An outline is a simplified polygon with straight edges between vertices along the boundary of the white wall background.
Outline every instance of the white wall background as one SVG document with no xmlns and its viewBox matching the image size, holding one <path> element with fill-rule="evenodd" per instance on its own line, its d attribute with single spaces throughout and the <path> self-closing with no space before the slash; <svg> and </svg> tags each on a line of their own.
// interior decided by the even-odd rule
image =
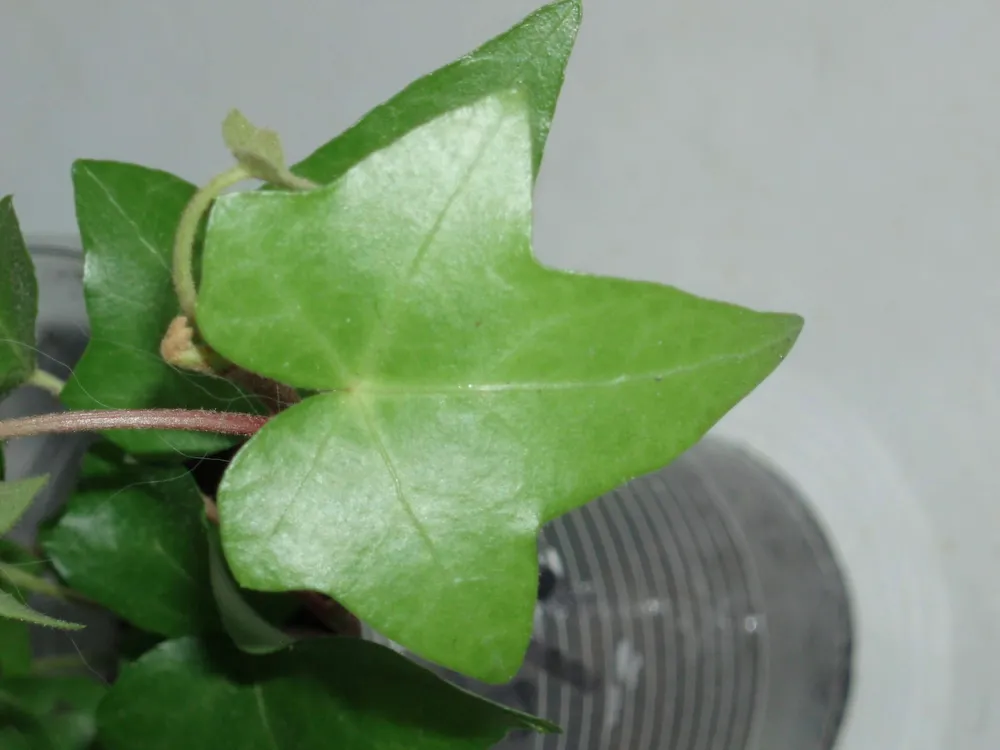
<svg viewBox="0 0 1000 750">
<path fill-rule="evenodd" d="M 584 27 L 571 65 L 538 188 L 536 246 L 541 259 L 565 267 L 669 282 L 709 296 L 803 313 L 808 323 L 796 351 L 777 376 L 722 426 L 767 452 L 810 492 L 842 551 L 862 606 L 858 683 L 842 746 L 844 750 L 989 749 L 1000 747 L 1000 643 L 998 460 L 1000 409 L 1000 4 L 993 0 L 586 0 Z M 2 0 L 0 10 L 0 193 L 13 192 L 26 232 L 48 236 L 74 232 L 69 165 L 78 156 L 134 160 L 201 182 L 229 163 L 218 133 L 221 119 L 232 105 L 281 132 L 291 158 L 303 156 L 413 78 L 469 50 L 532 10 L 536 0 L 400 0 L 267 2 Z"/>
</svg>

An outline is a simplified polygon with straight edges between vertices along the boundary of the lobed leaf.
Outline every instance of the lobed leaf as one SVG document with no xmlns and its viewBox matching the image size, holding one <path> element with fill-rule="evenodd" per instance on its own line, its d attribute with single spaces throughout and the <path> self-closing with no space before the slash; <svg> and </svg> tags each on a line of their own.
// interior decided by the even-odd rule
<svg viewBox="0 0 1000 750">
<path fill-rule="evenodd" d="M 530 636 L 537 581 L 536 535 L 541 524 L 675 458 L 772 371 L 789 350 L 802 325 L 798 316 L 764 313 L 699 298 L 668 286 L 562 272 L 539 265 L 531 252 L 532 107 L 516 92 L 488 98 L 441 116 L 366 159 L 328 187 L 301 194 L 258 192 L 226 196 L 213 209 L 206 237 L 198 318 L 208 344 L 232 361 L 287 384 L 322 391 L 272 419 L 234 458 L 218 490 L 224 552 L 240 585 L 266 591 L 309 589 L 327 593 L 388 637 L 425 658 L 485 681 L 504 682 L 517 671 Z"/>
</svg>

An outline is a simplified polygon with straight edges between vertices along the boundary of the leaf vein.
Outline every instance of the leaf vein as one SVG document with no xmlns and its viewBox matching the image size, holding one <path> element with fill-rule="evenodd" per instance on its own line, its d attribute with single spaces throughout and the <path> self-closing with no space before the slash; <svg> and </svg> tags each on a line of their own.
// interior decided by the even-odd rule
<svg viewBox="0 0 1000 750">
<path fill-rule="evenodd" d="M 376 424 L 374 417 L 368 405 L 359 400 L 359 407 L 373 442 L 392 480 L 397 500 L 428 550 L 430 557 L 439 567 L 443 567 L 432 538 L 415 512 L 405 493 L 401 479 Z"/>
<path fill-rule="evenodd" d="M 84 166 L 81 169 L 106 196 L 110 203 L 133 230 L 137 239 L 151 254 L 168 274 L 172 275 L 171 270 L 160 253 L 144 235 L 136 222 L 124 209 L 104 182 L 97 177 L 88 167 Z"/>
<path fill-rule="evenodd" d="M 726 353 L 691 363 L 656 371 L 630 374 L 626 373 L 613 378 L 593 381 L 572 380 L 562 381 L 494 382 L 470 384 L 437 384 L 397 386 L 365 383 L 358 387 L 366 393 L 381 396 L 447 395 L 459 392 L 481 393 L 486 392 L 512 392 L 590 390 L 616 387 L 646 381 L 659 381 L 721 364 L 738 363 L 762 353 L 787 340 L 787 336 L 780 336 L 748 351 Z"/>
<path fill-rule="evenodd" d="M 412 280 L 429 253 L 448 215 L 461 193 L 467 186 L 487 150 L 499 133 L 505 117 L 498 117 L 492 132 L 482 139 L 475 156 L 465 170 L 454 187 L 417 250 L 406 271 L 387 296 L 391 303 L 385 315 L 375 313 L 379 325 L 369 340 L 365 352 L 359 360 L 361 373 L 369 371 L 372 361 L 386 345 L 385 337 L 389 335 L 391 321 L 399 306 L 400 293 Z"/>
</svg>

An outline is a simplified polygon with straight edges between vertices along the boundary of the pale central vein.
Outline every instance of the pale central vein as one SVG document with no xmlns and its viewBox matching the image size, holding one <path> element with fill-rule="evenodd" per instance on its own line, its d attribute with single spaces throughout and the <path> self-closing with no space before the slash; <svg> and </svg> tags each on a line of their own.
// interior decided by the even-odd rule
<svg viewBox="0 0 1000 750">
<path fill-rule="evenodd" d="M 280 750 L 279 745 L 275 736 L 267 715 L 266 706 L 260 684 L 256 684 L 253 689 L 258 709 L 263 727 L 272 747 L 276 750 Z"/>
<path fill-rule="evenodd" d="M 424 543 L 433 561 L 440 566 L 441 562 L 438 556 L 434 542 L 421 521 L 418 517 L 405 493 L 400 477 L 375 422 L 374 416 L 367 404 L 359 400 L 359 409 L 362 415 L 373 442 L 392 480 L 397 500 L 404 512 L 411 522 L 418 535 Z"/>
<path fill-rule="evenodd" d="M 386 343 L 386 338 L 389 334 L 391 322 L 399 305 L 402 289 L 412 281 L 431 250 L 444 224 L 446 218 L 462 192 L 466 188 L 487 150 L 497 136 L 504 121 L 501 116 L 497 121 L 491 133 L 483 138 L 473 158 L 461 175 L 457 183 L 445 201 L 428 232 L 421 242 L 406 270 L 391 292 L 385 295 L 389 301 L 388 308 L 384 315 L 377 315 L 380 325 L 370 338 L 366 349 L 360 359 L 362 372 L 370 369 L 372 362 Z"/>
<path fill-rule="evenodd" d="M 782 336 L 746 352 L 729 353 L 691 363 L 651 372 L 622 374 L 615 377 L 598 380 L 535 381 L 435 384 L 407 384 L 397 385 L 363 382 L 352 388 L 331 389 L 331 393 L 358 389 L 367 394 L 383 396 L 434 395 L 451 395 L 462 392 L 472 393 L 558 391 L 607 389 L 642 382 L 658 382 L 720 364 L 737 363 L 770 349 L 786 338 Z"/>
<path fill-rule="evenodd" d="M 82 170 L 106 196 L 109 202 L 134 231 L 137 239 L 170 275 L 171 271 L 162 255 L 143 234 L 137 223 L 121 205 L 108 187 L 90 169 L 84 168 Z"/>
</svg>

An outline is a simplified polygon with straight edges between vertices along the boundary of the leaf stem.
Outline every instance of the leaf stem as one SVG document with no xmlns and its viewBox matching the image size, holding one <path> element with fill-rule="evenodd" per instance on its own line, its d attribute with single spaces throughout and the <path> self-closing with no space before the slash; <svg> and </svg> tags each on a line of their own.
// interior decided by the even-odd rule
<svg viewBox="0 0 1000 750">
<path fill-rule="evenodd" d="M 253 414 L 196 410 L 170 409 L 148 409 L 144 410 L 95 410 L 52 413 L 0 421 L 0 440 L 45 434 L 85 432 L 122 429 L 131 430 L 179 430 L 249 436 L 257 432 L 267 421 L 267 417 Z"/>
<path fill-rule="evenodd" d="M 41 369 L 36 369 L 28 379 L 25 384 L 33 386 L 46 391 L 58 399 L 65 384 L 63 380 Z"/>
<path fill-rule="evenodd" d="M 194 281 L 193 262 L 194 247 L 198 228 L 202 217 L 211 205 L 212 201 L 233 185 L 250 178 L 250 173 L 241 165 L 237 165 L 217 176 L 197 191 L 188 203 L 183 212 L 176 232 L 173 253 L 173 281 L 182 312 L 190 321 L 194 321 L 197 296 L 196 286 Z"/>
<path fill-rule="evenodd" d="M 277 176 L 281 179 L 274 180 L 273 183 L 288 189 L 300 191 L 311 190 L 320 186 L 319 183 L 314 182 L 306 178 L 301 177 L 286 169 Z"/>
</svg>

